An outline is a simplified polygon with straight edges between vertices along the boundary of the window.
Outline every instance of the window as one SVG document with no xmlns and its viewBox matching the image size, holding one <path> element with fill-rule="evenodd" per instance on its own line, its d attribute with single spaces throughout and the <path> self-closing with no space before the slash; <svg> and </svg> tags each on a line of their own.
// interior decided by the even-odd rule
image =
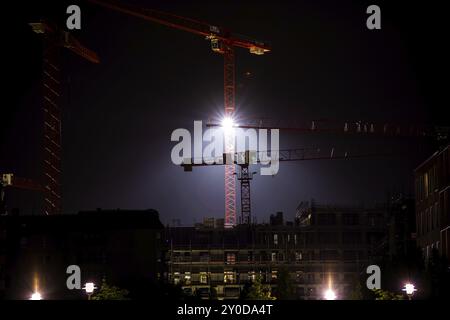
<svg viewBox="0 0 450 320">
<path fill-rule="evenodd" d="M 180 280 L 180 273 L 178 272 L 174 272 L 173 281 L 173 282 L 175 285 L 179 284 Z"/>
<path fill-rule="evenodd" d="M 295 252 L 295 261 L 301 261 L 302 259 L 302 252 Z"/>
<path fill-rule="evenodd" d="M 191 273 L 189 272 L 185 272 L 184 281 L 185 284 L 188 285 L 191 283 Z"/>
<path fill-rule="evenodd" d="M 276 262 L 277 260 L 277 253 L 276 252 L 272 252 L 271 255 L 271 260 L 272 262 Z"/>
<path fill-rule="evenodd" d="M 343 259 L 346 261 L 352 261 L 357 260 L 357 251 L 346 250 L 344 251 L 343 252 Z"/>
<path fill-rule="evenodd" d="M 434 229 L 436 225 L 436 214 L 434 208 L 434 206 L 431 206 L 430 209 L 430 214 L 431 224 L 430 222 L 431 226 L 430 229 L 433 230 L 434 230 Z"/>
<path fill-rule="evenodd" d="M 207 252 L 200 252 L 199 256 L 200 262 L 208 262 L 209 260 L 209 253 Z"/>
<path fill-rule="evenodd" d="M 322 232 L 318 234 L 319 239 L 319 243 L 322 244 L 335 244 L 337 241 L 337 233 L 335 232 Z"/>
<path fill-rule="evenodd" d="M 200 272 L 199 278 L 199 282 L 202 284 L 207 284 L 208 282 L 208 277 L 207 272 Z"/>
<path fill-rule="evenodd" d="M 248 277 L 252 282 L 256 280 L 256 272 L 254 271 L 249 271 L 248 273 Z"/>
<path fill-rule="evenodd" d="M 343 214 L 343 224 L 346 225 L 358 225 L 359 223 L 359 216 L 357 214 L 353 214 L 353 213 L 351 214 Z"/>
<path fill-rule="evenodd" d="M 425 232 L 425 225 L 424 216 L 424 212 L 423 210 L 420 214 L 420 221 L 421 227 L 420 225 L 421 234 L 422 236 Z"/>
<path fill-rule="evenodd" d="M 323 250 L 321 251 L 320 252 L 320 256 L 321 260 L 337 260 L 339 257 L 339 255 L 337 251 L 335 250 Z"/>
<path fill-rule="evenodd" d="M 308 232 L 306 235 L 306 244 L 309 245 L 314 244 L 315 239 L 314 238 L 314 234 L 312 232 Z"/>
<path fill-rule="evenodd" d="M 273 280 L 277 280 L 277 276 L 278 272 L 277 270 L 273 270 L 271 273 L 271 279 Z"/>
<path fill-rule="evenodd" d="M 248 262 L 252 262 L 254 259 L 253 255 L 253 251 L 249 251 L 247 255 L 247 260 Z"/>
<path fill-rule="evenodd" d="M 236 262 L 236 254 L 233 252 L 229 252 L 227 253 L 226 254 L 226 264 L 235 264 Z"/>
<path fill-rule="evenodd" d="M 336 215 L 332 213 L 327 213 L 325 214 L 319 214 L 318 217 L 318 224 L 321 225 L 335 225 L 336 223 Z"/>
<path fill-rule="evenodd" d="M 234 272 L 230 271 L 225 271 L 224 274 L 224 283 L 226 283 L 230 284 L 235 283 L 235 276 Z"/>
<path fill-rule="evenodd" d="M 296 271 L 296 282 L 300 282 L 299 283 L 303 281 L 303 272 L 301 271 Z"/>
<path fill-rule="evenodd" d="M 434 206 L 435 216 L 435 226 L 438 227 L 439 227 L 440 223 L 439 214 L 438 202 L 436 202 Z"/>
<path fill-rule="evenodd" d="M 357 232 L 344 232 L 342 236 L 343 236 L 343 243 L 346 244 L 359 244 L 361 241 L 361 233 Z"/>
<path fill-rule="evenodd" d="M 274 233 L 273 238 L 274 245 L 278 245 L 278 236 L 279 235 L 275 234 Z"/>
<path fill-rule="evenodd" d="M 294 244 L 297 245 L 297 236 L 295 233 L 294 238 Z"/>
<path fill-rule="evenodd" d="M 22 249 L 26 248 L 28 244 L 28 239 L 24 236 L 22 237 L 21 237 L 20 241 L 20 245 Z"/>
</svg>

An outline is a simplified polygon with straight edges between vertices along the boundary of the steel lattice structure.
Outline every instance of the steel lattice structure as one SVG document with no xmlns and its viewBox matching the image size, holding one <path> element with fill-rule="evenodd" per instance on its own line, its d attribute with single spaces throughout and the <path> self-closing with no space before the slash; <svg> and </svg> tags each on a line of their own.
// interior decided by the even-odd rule
<svg viewBox="0 0 450 320">
<path fill-rule="evenodd" d="M 43 68 L 43 77 L 42 81 L 43 85 L 43 104 L 42 106 L 44 118 L 43 139 L 43 175 L 44 197 L 44 214 L 48 215 L 61 213 L 61 122 L 60 97 L 60 76 L 59 57 L 60 47 L 55 43 L 51 37 L 46 35 L 44 41 Z"/>
<path fill-rule="evenodd" d="M 204 37 L 211 42 L 211 50 L 224 56 L 224 117 L 232 117 L 235 111 L 235 59 L 234 48 L 237 47 L 248 49 L 251 54 L 261 55 L 270 51 L 270 46 L 266 43 L 261 42 L 244 36 L 232 33 L 227 29 L 189 18 L 155 10 L 140 8 L 115 1 L 105 0 L 89 0 L 89 2 L 129 15 L 172 28 L 195 34 Z M 236 225 L 236 169 L 234 165 L 225 165 L 225 226 L 230 227 Z M 231 140 L 231 136 L 225 139 L 225 151 L 228 153 L 234 153 L 234 145 Z"/>
<path fill-rule="evenodd" d="M 43 21 L 35 23 L 29 23 L 35 33 L 43 35 L 43 67 L 42 86 L 43 100 L 42 104 L 44 128 L 43 129 L 43 152 L 42 156 L 43 162 L 43 175 L 42 184 L 44 195 L 44 203 L 43 210 L 45 215 L 57 214 L 61 213 L 62 201 L 61 184 L 62 166 L 61 168 L 62 158 L 61 115 L 60 100 L 61 74 L 59 61 L 61 48 L 66 48 L 87 60 L 94 63 L 99 63 L 97 54 L 83 46 L 70 34 L 46 22 Z"/>
</svg>

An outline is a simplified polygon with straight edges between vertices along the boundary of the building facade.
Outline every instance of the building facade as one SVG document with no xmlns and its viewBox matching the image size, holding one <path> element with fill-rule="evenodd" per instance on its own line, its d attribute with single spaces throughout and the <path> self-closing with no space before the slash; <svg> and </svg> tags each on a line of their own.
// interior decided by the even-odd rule
<svg viewBox="0 0 450 320">
<path fill-rule="evenodd" d="M 261 278 L 263 283 L 271 286 L 273 293 L 277 294 L 278 281 L 281 274 L 287 275 L 294 288 L 294 299 L 321 299 L 325 289 L 331 286 L 341 299 L 349 299 L 361 272 L 365 271 L 370 259 L 370 255 L 386 232 L 385 213 L 383 209 L 342 208 L 312 205 L 299 211 L 295 222 L 284 222 L 281 213 L 271 217 L 269 224 L 239 225 L 232 229 L 212 228 L 211 223 L 202 226 L 170 228 L 166 229 L 168 272 L 169 281 L 175 284 L 180 284 L 186 293 L 206 297 L 216 296 L 220 299 L 239 298 L 245 285 L 257 277 Z"/>
<path fill-rule="evenodd" d="M 449 226 L 450 220 L 450 204 L 449 200 L 450 192 L 450 145 L 434 154 L 415 169 L 416 210 L 417 238 L 418 246 L 423 250 L 423 254 L 426 260 L 428 260 L 433 249 L 437 249 L 442 256 L 450 257 L 450 230 Z"/>
</svg>

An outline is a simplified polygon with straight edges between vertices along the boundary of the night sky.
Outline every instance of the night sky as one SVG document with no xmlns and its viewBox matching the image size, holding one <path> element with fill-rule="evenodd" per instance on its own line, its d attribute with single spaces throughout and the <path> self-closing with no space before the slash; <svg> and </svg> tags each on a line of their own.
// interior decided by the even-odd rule
<svg viewBox="0 0 450 320">
<path fill-rule="evenodd" d="M 0 117 L 0 172 L 13 172 L 22 177 L 39 178 L 40 108 L 41 42 L 26 23 L 46 16 L 65 24 L 67 4 L 79 3 L 82 11 L 82 29 L 73 33 L 83 44 L 98 53 L 102 63 L 95 65 L 83 60 L 69 51 L 63 51 L 63 181 L 64 213 L 100 208 L 157 209 L 164 224 L 178 217 L 185 225 L 200 221 L 205 216 L 223 217 L 224 208 L 223 167 L 196 168 L 189 174 L 171 163 L 170 152 L 175 143 L 170 141 L 171 132 L 178 127 L 193 130 L 193 121 L 216 117 L 223 111 L 223 57 L 211 51 L 209 43 L 201 37 L 155 24 L 79 1 L 63 2 L 56 6 L 43 1 L 32 1 L 7 6 L 2 14 L 9 21 L 3 51 L 7 51 L 5 88 Z M 448 52 L 444 47 L 447 37 L 445 8 L 438 2 L 419 5 L 404 1 L 334 1 L 289 1 L 288 2 L 232 1 L 129 1 L 135 4 L 202 20 L 272 44 L 272 52 L 263 56 L 251 55 L 243 49 L 236 49 L 237 114 L 241 117 L 281 120 L 329 118 L 339 120 L 365 120 L 379 122 L 449 124 L 445 114 L 446 73 Z M 428 140 L 412 138 L 374 138 L 331 135 L 305 135 L 281 133 L 281 148 L 341 146 L 363 146 L 372 152 L 381 152 L 388 147 L 408 150 L 400 157 L 282 163 L 278 175 L 271 177 L 257 175 L 252 182 L 252 212 L 260 221 L 267 220 L 269 214 L 282 211 L 291 219 L 299 202 L 313 198 L 320 203 L 359 204 L 371 205 L 385 200 L 388 192 L 413 192 L 413 169 L 430 154 L 435 146 Z M 371 4 L 380 5 L 382 14 L 382 29 L 371 31 L 366 28 L 366 7 Z M 37 200 L 24 191 L 11 193 L 11 199 L 26 212 L 36 210 Z"/>
</svg>

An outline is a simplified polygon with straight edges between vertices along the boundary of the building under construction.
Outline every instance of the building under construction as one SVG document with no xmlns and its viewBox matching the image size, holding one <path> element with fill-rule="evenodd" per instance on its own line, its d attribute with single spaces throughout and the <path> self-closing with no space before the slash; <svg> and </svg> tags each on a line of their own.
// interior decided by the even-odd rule
<svg viewBox="0 0 450 320">
<path fill-rule="evenodd" d="M 349 298 L 361 272 L 365 272 L 371 256 L 386 232 L 386 212 L 383 208 L 373 209 L 337 207 L 308 204 L 299 207 L 295 222 L 284 222 L 282 212 L 272 216 L 269 224 L 258 224 L 240 225 L 232 229 L 227 229 L 208 220 L 206 224 L 198 224 L 194 227 L 175 227 L 166 229 L 166 243 L 169 247 L 168 253 L 168 277 L 170 282 L 181 285 L 186 293 L 203 297 L 239 298 L 246 285 L 259 276 L 263 283 L 271 286 L 273 294 L 277 294 L 277 284 L 282 272 L 288 275 L 294 288 L 294 299 L 321 299 L 324 290 L 331 286 L 341 298 Z"/>
</svg>

